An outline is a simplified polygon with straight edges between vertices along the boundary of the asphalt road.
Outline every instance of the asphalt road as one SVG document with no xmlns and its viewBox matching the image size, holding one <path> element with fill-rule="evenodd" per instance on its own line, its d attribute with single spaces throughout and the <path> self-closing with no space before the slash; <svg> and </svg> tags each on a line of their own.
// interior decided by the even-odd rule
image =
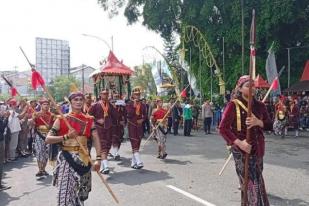
<svg viewBox="0 0 309 206">
<path fill-rule="evenodd" d="M 131 155 L 129 142 L 124 143 L 121 148 L 122 162 L 110 161 L 112 171 L 110 175 L 106 176 L 108 182 L 120 201 L 119 205 L 132 206 L 195 206 L 203 205 L 210 206 L 240 206 L 240 193 L 238 189 L 238 181 L 235 172 L 233 159 L 229 164 L 221 177 L 218 174 L 227 156 L 224 140 L 217 134 L 205 135 L 201 132 L 194 131 L 192 137 L 168 135 L 167 146 L 168 155 L 166 160 L 160 160 L 155 157 L 157 149 L 154 142 L 149 142 L 141 152 L 145 167 L 140 170 L 130 169 L 130 159 Z M 271 205 L 286 206 L 300 206 L 309 205 L 309 133 L 301 133 L 302 137 L 289 136 L 284 139 L 273 136 L 267 136 L 266 147 L 266 152 L 264 160 L 264 176 Z M 19 206 L 28 205 L 35 206 L 40 205 L 55 206 L 56 190 L 51 184 L 52 177 L 40 181 L 36 180 L 34 176 L 37 171 L 35 159 L 30 157 L 6 165 L 4 182 L 13 188 L 0 193 L 0 205 Z M 110 205 L 116 205 L 97 175 L 93 172 L 92 191 L 85 205 L 89 206 Z M 49 165 L 48 170 L 52 174 L 52 169 Z"/>
</svg>

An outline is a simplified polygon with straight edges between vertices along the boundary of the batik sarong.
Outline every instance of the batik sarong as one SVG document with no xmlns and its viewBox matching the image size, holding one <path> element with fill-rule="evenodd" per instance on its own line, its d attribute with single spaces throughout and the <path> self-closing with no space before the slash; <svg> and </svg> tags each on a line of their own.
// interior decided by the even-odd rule
<svg viewBox="0 0 309 206">
<path fill-rule="evenodd" d="M 245 206 L 269 206 L 269 202 L 267 196 L 265 188 L 264 180 L 262 175 L 263 167 L 263 159 L 254 155 L 250 155 L 249 159 L 248 172 L 248 191 L 247 189 L 248 204 L 246 205 Z M 244 168 L 245 156 L 242 152 L 235 148 L 231 149 L 235 162 L 236 172 L 239 178 L 240 184 L 241 185 L 243 185 L 244 179 Z M 244 206 L 243 202 L 243 198 L 244 192 L 242 189 L 241 196 L 242 201 L 241 205 Z"/>
<path fill-rule="evenodd" d="M 45 140 L 42 137 L 42 136 L 37 133 L 35 135 L 35 141 L 34 145 L 36 154 L 37 161 L 39 165 L 43 167 L 47 164 L 48 158 L 48 146 L 49 145 L 45 144 Z"/>
<path fill-rule="evenodd" d="M 275 119 L 273 126 L 274 131 L 275 135 L 284 135 L 284 129 L 287 125 L 287 121 L 286 119 L 282 120 Z"/>
<path fill-rule="evenodd" d="M 154 137 L 159 145 L 165 145 L 166 141 L 166 133 L 162 127 L 160 126 L 155 130 L 154 131 Z"/>
<path fill-rule="evenodd" d="M 63 152 L 60 152 L 57 161 L 57 165 L 54 171 L 53 185 L 58 188 L 57 201 L 57 206 L 83 206 L 84 204 L 83 202 L 88 199 L 89 192 L 91 191 L 91 171 L 90 169 L 82 174 L 80 174 L 80 171 L 76 172 L 66 159 L 63 154 Z M 72 160 L 78 165 L 84 165 L 80 159 L 78 154 L 72 153 Z"/>
</svg>

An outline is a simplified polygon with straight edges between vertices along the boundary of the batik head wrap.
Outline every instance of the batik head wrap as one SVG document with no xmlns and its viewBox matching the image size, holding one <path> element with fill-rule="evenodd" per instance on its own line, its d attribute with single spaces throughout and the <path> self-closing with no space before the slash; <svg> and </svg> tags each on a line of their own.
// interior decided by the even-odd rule
<svg viewBox="0 0 309 206">
<path fill-rule="evenodd" d="M 68 96 L 69 101 L 73 101 L 71 100 L 77 97 L 82 97 L 84 100 L 84 94 L 82 92 L 78 91 L 70 93 L 69 98 Z"/>
</svg>

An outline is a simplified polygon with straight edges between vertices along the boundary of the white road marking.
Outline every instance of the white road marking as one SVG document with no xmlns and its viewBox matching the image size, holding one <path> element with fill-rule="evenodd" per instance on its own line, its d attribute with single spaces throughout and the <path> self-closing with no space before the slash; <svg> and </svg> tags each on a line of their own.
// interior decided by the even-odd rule
<svg viewBox="0 0 309 206">
<path fill-rule="evenodd" d="M 179 193 L 183 194 L 183 195 L 192 199 L 206 206 L 217 206 L 213 204 L 194 195 L 191 194 L 176 187 L 171 185 L 167 185 L 165 186 Z"/>
</svg>

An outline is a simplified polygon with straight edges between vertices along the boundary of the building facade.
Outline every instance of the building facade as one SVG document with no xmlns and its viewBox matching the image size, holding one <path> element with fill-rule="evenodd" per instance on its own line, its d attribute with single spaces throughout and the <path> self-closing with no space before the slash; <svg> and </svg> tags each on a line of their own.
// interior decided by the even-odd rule
<svg viewBox="0 0 309 206">
<path fill-rule="evenodd" d="M 45 80 L 48 85 L 52 80 L 58 76 L 69 75 L 70 65 L 70 49 L 68 41 L 55 39 L 41 38 L 37 37 L 36 40 L 36 66 L 37 70 L 41 73 Z"/>
<path fill-rule="evenodd" d="M 83 64 L 77 67 L 74 67 L 70 69 L 70 75 L 75 77 L 77 80 L 81 82 L 81 90 L 86 93 L 93 93 L 93 82 L 91 77 L 90 76 L 95 70 L 95 68 Z"/>
<path fill-rule="evenodd" d="M 9 71 L 0 71 L 1 75 L 4 75 L 9 82 L 15 87 L 20 95 L 28 97 L 35 93 L 34 92 L 33 89 L 32 90 L 30 81 L 31 77 L 31 72 L 30 70 L 26 71 L 18 72 L 20 71 L 13 71 L 7 70 Z M 10 88 L 8 84 L 1 78 L 0 81 L 0 94 L 3 95 L 10 95 Z"/>
</svg>

